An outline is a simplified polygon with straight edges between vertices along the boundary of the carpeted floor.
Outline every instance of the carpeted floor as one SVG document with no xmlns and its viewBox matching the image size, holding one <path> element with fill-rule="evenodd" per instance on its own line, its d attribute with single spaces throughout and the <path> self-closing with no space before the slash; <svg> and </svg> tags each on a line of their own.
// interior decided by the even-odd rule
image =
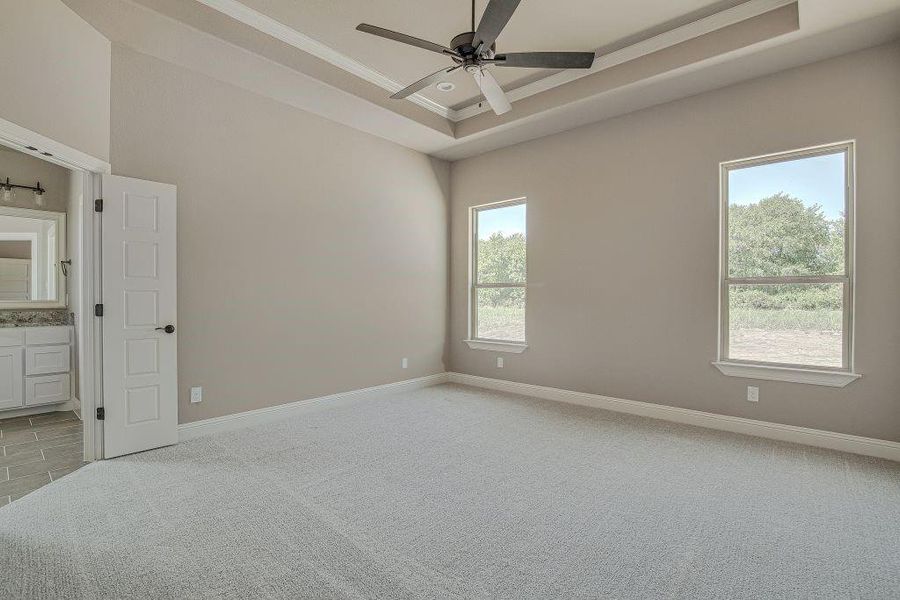
<svg viewBox="0 0 900 600">
<path fill-rule="evenodd" d="M 0 509 L 0 597 L 21 599 L 250 598 L 510 598 L 900 598 L 900 464 L 451 385 L 446 385 L 374 400 L 312 405 L 285 422 L 195 440 L 173 447 L 90 465 Z"/>
</svg>

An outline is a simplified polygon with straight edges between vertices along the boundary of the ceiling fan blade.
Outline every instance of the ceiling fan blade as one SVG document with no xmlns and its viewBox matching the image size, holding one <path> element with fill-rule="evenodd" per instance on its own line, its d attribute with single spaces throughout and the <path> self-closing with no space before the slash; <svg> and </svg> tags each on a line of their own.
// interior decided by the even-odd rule
<svg viewBox="0 0 900 600">
<path fill-rule="evenodd" d="M 455 66 L 443 69 L 432 74 L 416 82 L 397 92 L 390 97 L 393 99 L 402 99 L 411 95 L 440 80 L 444 75 L 461 68 L 461 65 L 455 65 Z"/>
<path fill-rule="evenodd" d="M 490 0 L 483 14 L 475 34 L 473 43 L 472 45 L 476 48 L 482 47 L 489 48 L 494 44 L 498 36 L 507 24 L 519 4 L 521 0 Z"/>
<path fill-rule="evenodd" d="M 451 49 L 432 42 L 369 24 L 362 23 L 355 28 L 360 31 L 402 43 L 414 46 L 434 52 L 444 54 L 457 55 L 457 53 Z"/>
<path fill-rule="evenodd" d="M 554 69 L 585 69 L 591 67 L 595 57 L 594 52 L 528 52 L 524 53 L 497 54 L 491 63 L 497 66 Z"/>
<path fill-rule="evenodd" d="M 483 95 L 493 110 L 497 115 L 501 115 L 511 110 L 511 105 L 504 92 L 492 74 L 486 70 L 480 69 L 473 72 L 473 75 Z"/>
</svg>

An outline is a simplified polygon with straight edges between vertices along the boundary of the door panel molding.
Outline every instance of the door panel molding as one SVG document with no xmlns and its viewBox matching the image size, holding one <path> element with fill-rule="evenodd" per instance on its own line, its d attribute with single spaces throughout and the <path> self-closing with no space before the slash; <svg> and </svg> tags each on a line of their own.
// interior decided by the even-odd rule
<svg viewBox="0 0 900 600">
<path fill-rule="evenodd" d="M 101 233 L 103 248 L 102 272 L 103 336 L 104 457 L 109 458 L 176 443 L 178 438 L 177 336 L 160 329 L 165 325 L 176 324 L 176 187 L 171 185 L 105 174 Z"/>
</svg>

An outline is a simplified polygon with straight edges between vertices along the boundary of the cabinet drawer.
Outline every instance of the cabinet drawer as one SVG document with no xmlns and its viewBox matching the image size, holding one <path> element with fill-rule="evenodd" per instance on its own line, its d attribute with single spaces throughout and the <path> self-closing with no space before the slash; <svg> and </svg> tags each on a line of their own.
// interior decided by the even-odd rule
<svg viewBox="0 0 900 600">
<path fill-rule="evenodd" d="M 28 377 L 25 378 L 25 405 L 30 406 L 64 402 L 70 400 L 70 386 L 68 373 L 55 375 Z"/>
<path fill-rule="evenodd" d="M 70 344 L 70 332 L 71 328 L 68 326 L 48 326 L 46 327 L 30 327 L 25 329 L 25 345 Z"/>
<path fill-rule="evenodd" d="M 19 328 L 0 328 L 0 347 L 20 346 L 24 346 L 24 330 Z"/>
<path fill-rule="evenodd" d="M 70 369 L 70 349 L 68 345 L 51 345 L 47 346 L 28 346 L 25 350 L 25 375 L 36 375 L 54 373 L 67 373 Z"/>
</svg>

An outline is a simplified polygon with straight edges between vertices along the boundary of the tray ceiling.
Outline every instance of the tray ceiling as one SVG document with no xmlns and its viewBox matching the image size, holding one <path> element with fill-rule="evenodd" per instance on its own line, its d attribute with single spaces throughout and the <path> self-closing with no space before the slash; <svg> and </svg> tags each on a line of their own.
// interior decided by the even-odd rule
<svg viewBox="0 0 900 600">
<path fill-rule="evenodd" d="M 243 4 L 316 40 L 405 86 L 452 63 L 438 55 L 367 35 L 355 30 L 357 23 L 366 22 L 444 44 L 457 34 L 471 30 L 471 4 L 469 0 L 303 0 L 240 0 Z M 740 3 L 705 0 L 602 0 L 566 0 L 562 2 L 523 0 L 508 25 L 497 40 L 498 52 L 539 51 L 587 51 L 596 50 L 687 16 Z M 446 80 L 456 84 L 454 91 L 442 92 L 431 86 L 419 94 L 448 108 L 461 108 L 479 100 L 478 91 L 470 75 L 460 71 L 447 76 Z M 554 73 L 546 70 L 493 68 L 493 73 L 505 89 L 511 89 Z M 476 24 L 484 10 L 488 0 L 476 0 Z"/>
<path fill-rule="evenodd" d="M 355 31 L 358 22 L 368 22 L 442 43 L 468 27 L 467 0 L 339 0 L 61 0 L 115 43 L 443 159 L 454 160 L 712 89 L 889 41 L 900 37 L 900 0 L 701 0 L 562 0 L 525 0 L 498 41 L 499 51 L 601 49 L 593 68 L 587 71 L 539 72 L 493 69 L 505 84 L 514 110 L 501 116 L 477 107 L 474 84 L 464 77 L 451 95 L 432 89 L 407 101 L 389 100 L 389 93 L 443 66 L 442 57 Z M 476 0 L 478 17 L 488 0 Z M 552 7 L 565 7 L 565 14 L 555 14 Z"/>
</svg>

